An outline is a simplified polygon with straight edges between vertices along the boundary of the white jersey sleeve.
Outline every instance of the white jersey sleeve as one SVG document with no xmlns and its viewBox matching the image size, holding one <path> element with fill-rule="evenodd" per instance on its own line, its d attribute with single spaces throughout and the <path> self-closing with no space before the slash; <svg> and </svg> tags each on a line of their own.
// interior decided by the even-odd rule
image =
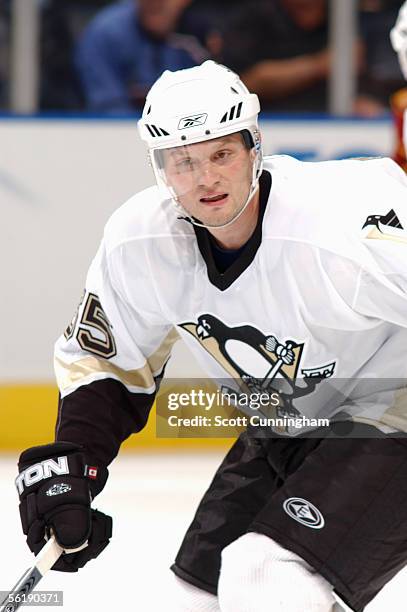
<svg viewBox="0 0 407 612">
<path fill-rule="evenodd" d="M 118 452 L 121 442 L 131 434 L 143 428 L 154 400 L 155 393 L 173 344 L 178 337 L 174 327 L 163 320 L 148 278 L 148 273 L 143 264 L 141 251 L 138 269 L 129 270 L 124 249 L 118 243 L 112 246 L 110 237 L 106 235 L 88 272 L 85 291 L 75 317 L 55 346 L 55 369 L 60 395 L 59 416 L 57 426 L 57 439 L 83 444 L 101 463 L 108 464 Z M 129 302 L 124 275 L 131 276 L 138 285 L 139 303 Z"/>
<path fill-rule="evenodd" d="M 369 269 L 364 268 L 360 270 L 353 306 L 355 310 L 364 315 L 380 319 L 402 327 L 407 327 L 407 230 L 407 202 L 406 202 L 404 215 L 392 209 L 394 225 L 384 225 L 378 218 L 376 226 L 367 227 L 367 234 L 364 240 L 366 248 L 369 252 L 374 263 Z M 405 220 L 401 223 L 403 216 Z"/>
<path fill-rule="evenodd" d="M 369 215 L 364 225 L 362 237 L 362 242 L 367 255 L 368 264 L 362 266 L 359 272 L 353 306 L 361 314 L 383 320 L 402 327 L 407 327 L 407 201 L 406 196 L 407 176 L 398 166 L 389 160 L 383 159 L 380 166 L 392 177 L 395 190 L 388 193 L 388 198 L 385 204 L 386 214 L 381 213 Z"/>
</svg>

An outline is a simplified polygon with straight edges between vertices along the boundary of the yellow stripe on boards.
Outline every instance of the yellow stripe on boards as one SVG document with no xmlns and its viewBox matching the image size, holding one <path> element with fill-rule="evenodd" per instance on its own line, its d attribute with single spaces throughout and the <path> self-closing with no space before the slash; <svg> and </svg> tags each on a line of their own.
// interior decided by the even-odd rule
<svg viewBox="0 0 407 612">
<path fill-rule="evenodd" d="M 57 415 L 58 390 L 54 385 L 46 384 L 31 384 L 29 385 L 0 385 L 0 413 L 1 417 L 0 438 L 0 451 L 20 451 L 30 446 L 48 443 L 54 441 L 54 431 Z M 186 438 L 165 439 L 156 437 L 156 417 L 154 406 L 147 425 L 142 432 L 131 436 L 123 445 L 121 449 L 132 450 L 173 450 L 177 451 L 182 450 L 228 449 L 232 444 L 234 440 L 229 438 L 194 438 L 190 439 Z"/>
</svg>

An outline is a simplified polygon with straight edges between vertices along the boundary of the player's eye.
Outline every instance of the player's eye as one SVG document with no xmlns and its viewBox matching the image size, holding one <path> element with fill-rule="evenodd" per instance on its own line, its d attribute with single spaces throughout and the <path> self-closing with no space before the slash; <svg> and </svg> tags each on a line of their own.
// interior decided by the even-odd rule
<svg viewBox="0 0 407 612">
<path fill-rule="evenodd" d="M 234 155 L 233 151 L 229 149 L 223 149 L 218 151 L 214 154 L 213 158 L 215 162 L 221 165 L 229 162 L 233 159 Z"/>
<path fill-rule="evenodd" d="M 176 170 L 179 172 L 186 172 L 191 171 L 193 170 L 195 166 L 193 160 L 190 158 L 184 158 L 176 161 L 175 166 Z"/>
</svg>

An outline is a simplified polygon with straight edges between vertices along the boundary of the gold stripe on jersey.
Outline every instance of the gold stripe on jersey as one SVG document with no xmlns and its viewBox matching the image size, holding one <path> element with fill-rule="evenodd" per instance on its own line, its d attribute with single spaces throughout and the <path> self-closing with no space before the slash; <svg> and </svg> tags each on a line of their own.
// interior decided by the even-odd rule
<svg viewBox="0 0 407 612">
<path fill-rule="evenodd" d="M 395 391 L 395 398 L 393 404 L 384 413 L 380 418 L 380 421 L 385 424 L 398 430 L 407 431 L 407 388 L 403 388 Z"/>
<path fill-rule="evenodd" d="M 385 233 L 374 227 L 370 231 L 365 237 L 367 239 L 371 239 L 388 240 L 404 244 L 407 244 L 407 235 L 405 231 L 396 230 L 392 233 Z"/>
<path fill-rule="evenodd" d="M 105 374 L 107 377 L 112 376 L 128 387 L 139 387 L 144 389 L 148 389 L 154 386 L 154 380 L 150 369 L 147 364 L 141 368 L 133 370 L 125 370 L 106 360 L 91 356 L 80 359 L 72 363 L 65 362 L 56 356 L 54 364 L 58 387 L 62 393 L 71 387 L 87 383 L 87 379 L 92 379 L 95 374 Z"/>
<path fill-rule="evenodd" d="M 355 422 L 370 424 L 380 429 L 384 426 L 389 427 L 395 430 L 403 432 L 407 432 L 407 388 L 403 388 L 395 391 L 395 398 L 393 404 L 383 412 L 383 414 L 375 419 L 362 416 L 354 415 L 352 419 Z"/>
<path fill-rule="evenodd" d="M 170 356 L 173 345 L 180 339 L 180 337 L 175 327 L 173 327 L 156 351 L 147 359 L 147 361 L 153 373 L 160 372 Z"/>
<path fill-rule="evenodd" d="M 108 377 L 111 375 L 127 387 L 139 387 L 143 389 L 149 389 L 155 385 L 153 374 L 159 373 L 162 369 L 170 355 L 172 346 L 179 337 L 177 332 L 174 327 L 167 335 L 156 351 L 147 359 L 147 363 L 142 367 L 134 370 L 126 370 L 105 359 L 92 356 L 88 356 L 71 363 L 69 363 L 56 356 L 54 364 L 58 387 L 62 393 L 73 386 L 80 384 L 84 384 L 96 374 L 104 374 Z"/>
</svg>

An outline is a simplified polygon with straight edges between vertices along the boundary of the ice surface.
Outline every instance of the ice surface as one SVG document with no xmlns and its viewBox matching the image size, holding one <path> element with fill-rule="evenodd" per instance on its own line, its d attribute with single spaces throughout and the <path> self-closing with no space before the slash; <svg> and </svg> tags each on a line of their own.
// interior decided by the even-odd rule
<svg viewBox="0 0 407 612">
<path fill-rule="evenodd" d="M 110 468 L 111 475 L 105 490 L 96 500 L 95 507 L 114 516 L 114 536 L 111 543 L 98 559 L 92 561 L 77 574 L 48 573 L 38 586 L 39 590 L 63 590 L 64 604 L 60 612 L 72 612 L 124 610 L 138 612 L 166 612 L 171 585 L 171 573 L 168 569 L 174 558 L 199 499 L 210 483 L 213 473 L 221 459 L 221 454 L 212 452 L 203 454 L 192 453 L 174 454 L 143 454 L 121 455 Z M 26 545 L 19 523 L 17 497 L 14 484 L 16 457 L 2 455 L 0 459 L 1 517 L 2 534 L 1 553 L 1 591 L 9 590 L 32 563 L 33 558 Z M 379 595 L 365 612 L 385 612 L 404 609 L 407 596 L 407 571 L 403 570 Z M 41 608 L 30 608 L 35 612 Z"/>
</svg>

